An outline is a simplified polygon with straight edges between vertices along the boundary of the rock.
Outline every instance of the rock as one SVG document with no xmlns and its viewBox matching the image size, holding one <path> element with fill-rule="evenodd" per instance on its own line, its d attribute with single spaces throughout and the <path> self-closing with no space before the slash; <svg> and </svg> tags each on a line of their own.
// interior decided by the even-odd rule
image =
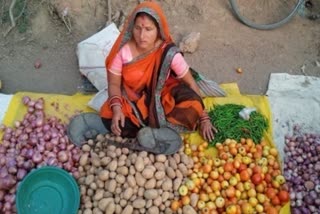
<svg viewBox="0 0 320 214">
<path fill-rule="evenodd" d="M 179 47 L 181 51 L 187 53 L 191 53 L 195 52 L 198 46 L 200 38 L 200 32 L 192 32 L 186 36 L 181 39 L 183 40 L 179 43 Z"/>
</svg>

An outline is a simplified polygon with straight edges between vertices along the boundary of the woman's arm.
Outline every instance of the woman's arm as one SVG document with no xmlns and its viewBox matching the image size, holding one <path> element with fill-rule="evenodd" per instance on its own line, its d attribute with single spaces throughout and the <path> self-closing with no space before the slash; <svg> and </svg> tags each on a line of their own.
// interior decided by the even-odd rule
<svg viewBox="0 0 320 214">
<path fill-rule="evenodd" d="M 200 89 L 199 88 L 192 75 L 189 69 L 188 67 L 188 70 L 186 74 L 180 79 L 192 89 L 201 97 Z"/>
<path fill-rule="evenodd" d="M 119 105 L 114 105 L 116 106 L 112 106 L 113 115 L 112 119 L 111 130 L 115 135 L 119 136 L 121 135 L 121 131 L 120 124 L 122 128 L 125 124 L 125 119 L 124 115 L 122 111 L 122 107 Z M 116 75 L 110 72 L 108 72 L 108 91 L 109 99 L 112 99 L 112 97 L 120 97 L 121 99 L 121 77 L 120 75 Z"/>
<path fill-rule="evenodd" d="M 212 141 L 214 138 L 214 132 L 217 132 L 216 128 L 213 126 L 208 115 L 206 111 L 204 111 L 200 118 L 200 133 L 205 140 Z M 180 79 L 185 83 L 192 89 L 200 96 L 201 96 L 200 90 L 189 69 L 188 69 L 187 73 Z"/>
</svg>

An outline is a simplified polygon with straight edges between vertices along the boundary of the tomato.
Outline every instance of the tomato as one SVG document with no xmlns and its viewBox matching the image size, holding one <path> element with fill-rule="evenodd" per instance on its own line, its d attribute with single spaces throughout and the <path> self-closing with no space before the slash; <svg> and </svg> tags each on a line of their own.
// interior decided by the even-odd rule
<svg viewBox="0 0 320 214">
<path fill-rule="evenodd" d="M 275 206 L 282 204 L 281 203 L 279 198 L 277 195 L 275 196 L 271 199 L 271 203 Z"/>
<path fill-rule="evenodd" d="M 227 172 L 232 172 L 232 171 L 234 167 L 233 168 L 233 163 L 229 162 L 228 162 L 224 164 L 224 171 Z"/>
<path fill-rule="evenodd" d="M 280 190 L 278 194 L 279 200 L 283 203 L 285 203 L 289 201 L 289 193 L 288 192 L 284 190 Z"/>
<path fill-rule="evenodd" d="M 262 181 L 262 179 L 261 174 L 255 173 L 251 178 L 252 183 L 256 185 L 260 184 Z"/>
<path fill-rule="evenodd" d="M 181 206 L 181 205 L 180 201 L 174 200 L 171 204 L 171 208 L 173 212 L 174 210 L 174 212 L 178 210 Z"/>
<path fill-rule="evenodd" d="M 242 182 L 247 181 L 250 179 L 250 176 L 247 170 L 242 170 L 240 173 L 240 177 L 241 181 L 244 181 Z"/>
<path fill-rule="evenodd" d="M 266 211 L 267 214 L 278 214 L 278 210 L 274 207 L 271 206 L 267 208 Z"/>
<path fill-rule="evenodd" d="M 275 189 L 271 188 L 269 188 L 266 190 L 266 194 L 267 196 L 270 200 L 276 196 L 276 192 Z"/>
</svg>

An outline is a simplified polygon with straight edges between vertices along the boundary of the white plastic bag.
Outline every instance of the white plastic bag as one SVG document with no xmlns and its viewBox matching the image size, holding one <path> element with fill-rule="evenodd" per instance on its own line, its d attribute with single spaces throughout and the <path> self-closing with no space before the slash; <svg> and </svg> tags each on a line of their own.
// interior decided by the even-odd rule
<svg viewBox="0 0 320 214">
<path fill-rule="evenodd" d="M 89 80 L 99 91 L 105 89 L 107 86 L 107 80 L 105 64 L 105 60 L 109 53 L 113 45 L 120 33 L 115 24 L 112 23 L 99 32 L 81 42 L 77 46 L 77 54 L 80 72 L 89 79 Z"/>
<path fill-rule="evenodd" d="M 100 110 L 103 104 L 107 101 L 108 97 L 108 95 L 107 88 L 106 88 L 102 90 L 101 90 L 88 102 L 88 106 L 97 111 L 98 112 L 100 112 Z"/>
</svg>

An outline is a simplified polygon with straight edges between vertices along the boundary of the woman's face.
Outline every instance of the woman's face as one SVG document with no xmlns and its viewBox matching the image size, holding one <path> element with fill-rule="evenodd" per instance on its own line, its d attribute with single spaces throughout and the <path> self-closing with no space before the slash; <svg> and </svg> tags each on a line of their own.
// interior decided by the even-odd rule
<svg viewBox="0 0 320 214">
<path fill-rule="evenodd" d="M 136 18 L 135 23 L 133 29 L 133 36 L 137 46 L 139 49 L 148 51 L 154 48 L 158 35 L 158 31 L 157 27 L 151 18 L 150 18 L 146 15 L 141 15 Z"/>
</svg>

